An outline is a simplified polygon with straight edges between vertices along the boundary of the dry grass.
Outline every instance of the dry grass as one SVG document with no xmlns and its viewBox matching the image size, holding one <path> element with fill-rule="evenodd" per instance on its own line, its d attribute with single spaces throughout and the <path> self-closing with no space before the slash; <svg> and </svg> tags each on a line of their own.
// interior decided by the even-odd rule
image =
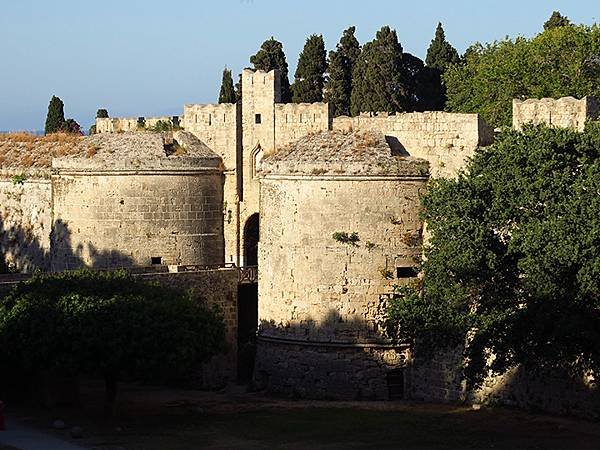
<svg viewBox="0 0 600 450">
<path fill-rule="evenodd" d="M 86 153 L 86 157 L 89 158 L 93 157 L 97 152 L 99 148 L 100 147 L 95 146 L 91 144 L 88 144 L 87 150 Z"/>
<path fill-rule="evenodd" d="M 84 149 L 82 145 L 83 137 L 78 135 L 62 133 L 57 133 L 44 136 L 38 136 L 24 132 L 14 132 L 16 133 L 0 134 L 0 168 L 45 168 L 50 167 L 52 158 L 83 153 Z"/>
</svg>

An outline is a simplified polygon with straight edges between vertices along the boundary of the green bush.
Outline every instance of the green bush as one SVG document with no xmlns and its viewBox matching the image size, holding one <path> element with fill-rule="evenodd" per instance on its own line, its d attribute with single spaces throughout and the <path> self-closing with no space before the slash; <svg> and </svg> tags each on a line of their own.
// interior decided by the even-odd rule
<svg viewBox="0 0 600 450">
<path fill-rule="evenodd" d="M 70 272 L 38 275 L 14 288 L 0 303 L 0 359 L 5 367 L 11 367 L 25 374 L 48 372 L 69 375 L 99 376 L 105 378 L 108 398 L 111 407 L 116 397 L 116 381 L 122 379 L 165 381 L 187 377 L 203 361 L 224 349 L 224 325 L 220 313 L 194 300 L 189 293 L 178 291 L 134 278 L 125 271 L 107 272 L 82 270 Z"/>
</svg>

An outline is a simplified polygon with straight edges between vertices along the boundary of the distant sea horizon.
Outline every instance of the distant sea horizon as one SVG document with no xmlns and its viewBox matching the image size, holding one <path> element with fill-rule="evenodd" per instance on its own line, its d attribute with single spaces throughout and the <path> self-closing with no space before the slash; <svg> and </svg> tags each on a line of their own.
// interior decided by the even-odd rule
<svg viewBox="0 0 600 450">
<path fill-rule="evenodd" d="M 23 132 L 32 134 L 37 135 L 44 135 L 44 130 L 28 130 L 18 129 L 20 130 L 15 129 L 13 130 L 0 130 L 0 134 L 5 134 L 19 132 Z"/>
</svg>

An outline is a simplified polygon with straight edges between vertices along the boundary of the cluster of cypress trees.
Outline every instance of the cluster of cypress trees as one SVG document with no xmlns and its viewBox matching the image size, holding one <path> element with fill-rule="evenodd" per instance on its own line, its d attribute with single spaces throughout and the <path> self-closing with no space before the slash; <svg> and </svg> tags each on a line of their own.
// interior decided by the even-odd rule
<svg viewBox="0 0 600 450">
<path fill-rule="evenodd" d="M 403 50 L 395 31 L 388 26 L 382 27 L 376 34 L 375 39 L 361 46 L 355 36 L 355 27 L 350 27 L 344 31 L 336 48 L 327 54 L 323 37 L 315 34 L 309 36 L 299 57 L 293 84 L 289 82 L 288 66 L 282 44 L 272 37 L 264 42 L 256 54 L 249 58 L 256 70 L 280 70 L 282 102 L 328 102 L 331 106 L 334 116 L 347 115 L 356 115 L 362 112 L 386 111 L 390 113 L 406 111 L 440 110 L 444 108 L 446 98 L 441 76 L 447 66 L 459 61 L 459 54 L 446 40 L 442 24 L 439 23 L 428 50 L 425 62 Z M 219 98 L 220 103 L 233 103 L 241 98 L 240 84 L 236 93 L 230 69 L 225 68 Z"/>
</svg>

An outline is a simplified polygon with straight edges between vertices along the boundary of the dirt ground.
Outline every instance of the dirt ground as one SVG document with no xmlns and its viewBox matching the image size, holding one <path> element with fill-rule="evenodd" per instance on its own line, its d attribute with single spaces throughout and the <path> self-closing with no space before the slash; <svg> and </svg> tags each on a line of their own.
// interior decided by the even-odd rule
<svg viewBox="0 0 600 450">
<path fill-rule="evenodd" d="M 82 408 L 56 408 L 52 410 L 28 407 L 8 408 L 7 413 L 23 423 L 68 439 L 68 430 L 73 426 L 82 426 L 84 437 L 76 443 L 98 450 L 183 450 L 200 448 L 215 449 L 466 449 L 600 449 L 600 423 L 535 414 L 499 408 L 474 410 L 468 406 L 399 402 L 351 402 L 299 401 L 269 398 L 257 393 L 247 393 L 243 387 L 234 387 L 218 392 L 154 388 L 132 385 L 124 386 L 120 392 L 118 412 L 112 419 L 103 415 L 103 383 L 91 382 L 82 388 Z M 55 419 L 62 419 L 67 427 L 63 430 L 53 430 L 51 426 Z"/>
</svg>

